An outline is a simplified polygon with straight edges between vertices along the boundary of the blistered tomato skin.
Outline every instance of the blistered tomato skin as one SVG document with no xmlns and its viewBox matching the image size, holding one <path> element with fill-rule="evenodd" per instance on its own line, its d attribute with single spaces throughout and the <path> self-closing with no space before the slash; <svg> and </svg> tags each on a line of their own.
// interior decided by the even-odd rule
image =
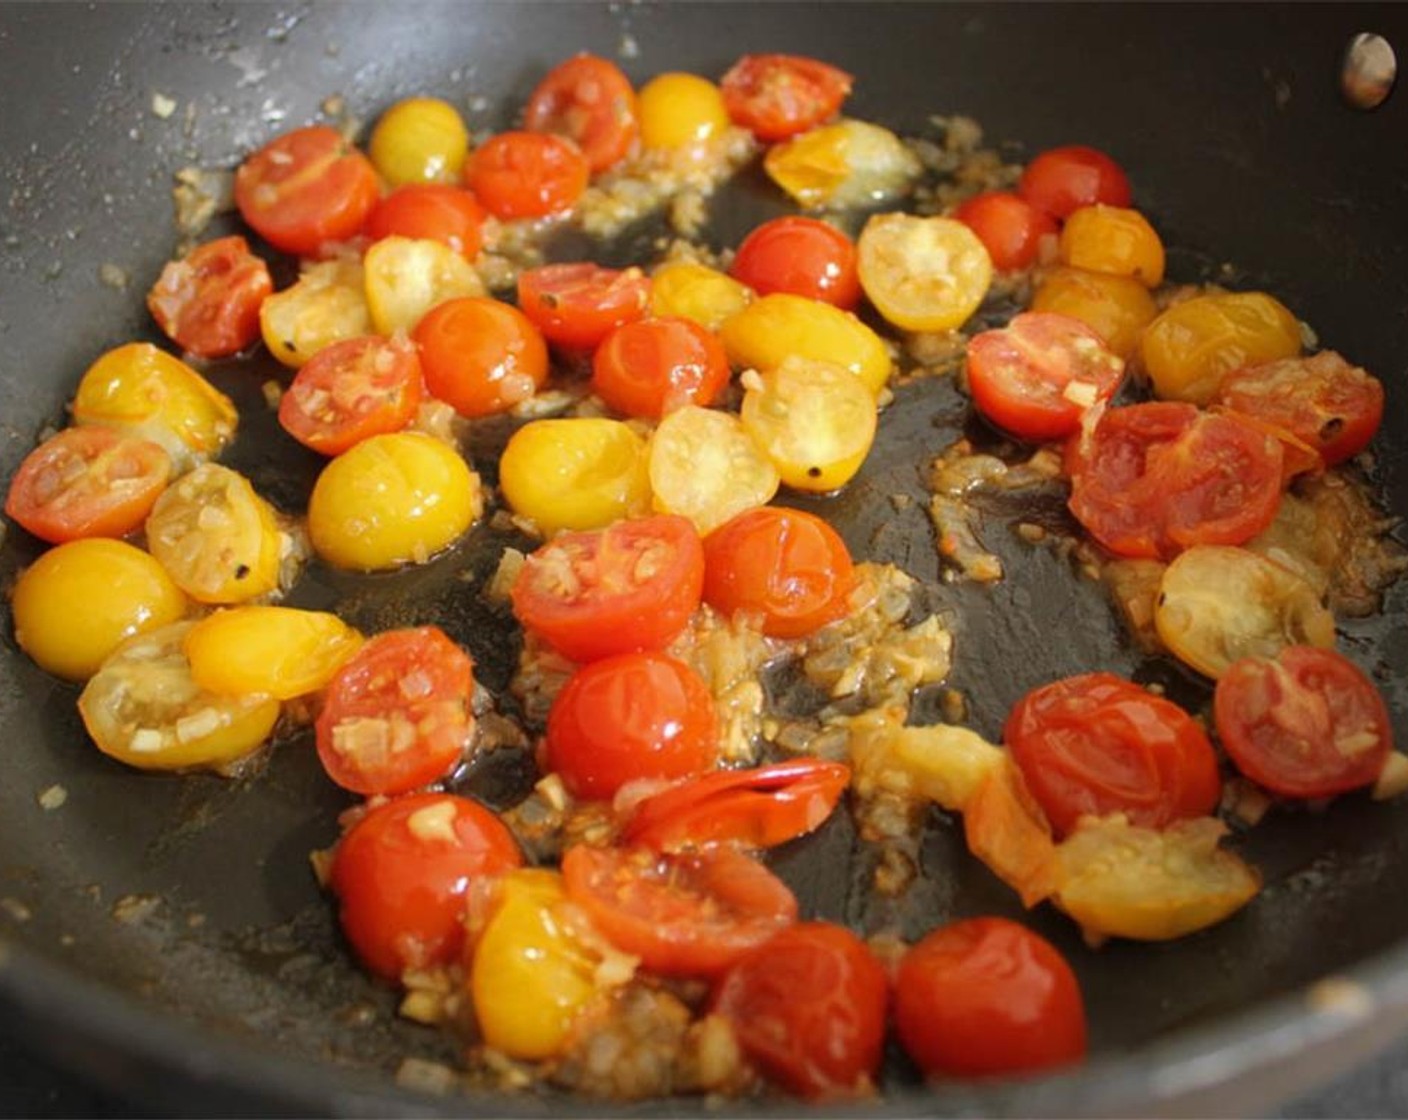
<svg viewBox="0 0 1408 1120">
<path fill-rule="evenodd" d="M 1151 289 L 1159 286 L 1164 277 L 1165 253 L 1161 239 L 1145 217 L 1135 210 L 1097 204 L 1077 210 L 1069 216 L 1060 236 L 1059 253 L 1062 264 L 1095 272 L 1132 277 Z"/>
<path fill-rule="evenodd" d="M 952 216 L 973 230 L 988 251 L 994 267 L 1001 270 L 1025 269 L 1037 262 L 1043 238 L 1055 239 L 1059 227 L 1054 219 L 1012 192 L 990 191 L 975 196 L 959 206 Z"/>
<path fill-rule="evenodd" d="M 706 79 L 687 73 L 672 72 L 658 75 L 643 86 L 639 95 L 640 131 L 642 145 L 649 150 L 676 151 L 703 144 L 720 135 L 730 124 L 720 88 Z"/>
<path fill-rule="evenodd" d="M 399 101 L 382 114 L 372 132 L 367 151 L 378 172 L 392 187 L 420 183 L 451 183 L 458 180 L 468 149 L 469 135 L 459 111 L 441 99 L 418 97 Z"/>
<path fill-rule="evenodd" d="M 650 489 L 646 471 L 646 444 L 629 426 L 617 420 L 585 417 L 533 421 L 520 428 L 509 441 L 500 460 L 500 486 L 511 509 L 532 520 L 545 536 L 564 529 L 585 530 L 601 528 L 623 517 L 642 514 L 649 508 Z"/>
<path fill-rule="evenodd" d="M 323 689 L 337 670 L 362 645 L 362 637 L 331 613 L 274 606 L 248 606 L 218 611 L 197 622 L 185 637 L 183 650 L 190 664 L 191 677 L 199 687 L 216 694 L 237 696 L 260 692 L 279 700 L 290 699 Z"/>
<path fill-rule="evenodd" d="M 611 409 L 629 416 L 657 419 L 685 405 L 710 406 L 730 379 L 730 368 L 723 346 L 713 334 L 690 319 L 649 318 L 622 325 L 610 333 L 596 349 L 593 359 L 592 388 Z"/>
<path fill-rule="evenodd" d="M 504 132 L 491 137 L 470 156 L 465 167 L 465 181 L 485 208 L 496 217 L 507 220 L 543 217 L 571 211 L 586 188 L 590 177 L 590 165 L 576 145 L 560 136 L 530 132 Z"/>
<path fill-rule="evenodd" d="M 438 240 L 471 261 L 477 256 L 482 245 L 482 228 L 485 218 L 484 211 L 471 192 L 452 185 L 433 183 L 416 183 L 399 187 L 381 198 L 369 216 L 364 232 L 366 237 L 375 241 L 391 236 Z"/>
<path fill-rule="evenodd" d="M 885 344 L 875 332 L 854 315 L 824 302 L 788 293 L 777 293 L 757 299 L 722 324 L 721 337 L 732 364 L 740 368 L 751 367 L 765 372 L 777 368 L 789 356 L 836 363 L 854 372 L 876 396 L 887 383 L 893 364 Z"/>
</svg>

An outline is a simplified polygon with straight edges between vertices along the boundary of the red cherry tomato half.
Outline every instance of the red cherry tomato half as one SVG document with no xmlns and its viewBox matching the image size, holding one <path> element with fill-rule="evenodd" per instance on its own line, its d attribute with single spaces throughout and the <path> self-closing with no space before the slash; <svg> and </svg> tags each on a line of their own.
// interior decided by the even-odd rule
<svg viewBox="0 0 1408 1120">
<path fill-rule="evenodd" d="M 662 515 L 618 522 L 602 530 L 562 533 L 529 555 L 511 590 L 513 611 L 522 625 L 570 659 L 586 662 L 621 653 L 664 648 L 680 633 L 699 604 L 704 575 L 704 551 L 693 522 L 679 515 Z"/>
<path fill-rule="evenodd" d="M 333 128 L 320 125 L 297 129 L 278 137 L 243 161 L 235 178 L 235 201 L 242 216 L 252 229 L 277 249 L 300 256 L 315 256 L 324 244 L 348 239 L 359 233 L 379 194 L 377 175 L 370 161 Z"/>
<path fill-rule="evenodd" d="M 533 132 L 512 131 L 496 134 L 471 154 L 465 169 L 466 182 L 486 209 L 500 219 L 536 218 L 570 211 L 588 185 L 590 165 L 575 144 L 559 136 Z"/>
<path fill-rule="evenodd" d="M 1124 813 L 1133 824 L 1158 829 L 1180 819 L 1211 815 L 1222 793 L 1217 761 L 1210 741 L 1196 722 L 1178 706 L 1121 677 L 1099 672 L 1066 678 L 1031 691 L 1014 706 L 1006 722 L 1003 737 L 1029 789 L 1059 836 L 1072 832 L 1080 816 Z"/>
<path fill-rule="evenodd" d="M 567 895 L 586 911 L 594 926 L 617 947 L 641 958 L 642 967 L 663 976 L 711 977 L 718 975 L 749 951 L 797 920 L 797 902 L 790 890 L 761 863 L 731 848 L 710 848 L 691 853 L 661 854 L 645 849 L 596 848 L 580 845 L 568 849 L 561 863 Z"/>
<path fill-rule="evenodd" d="M 1199 544 L 1239 545 L 1269 526 L 1279 506 L 1284 453 L 1277 438 L 1229 413 L 1206 414 L 1189 403 L 1151 402 L 1107 410 L 1090 431 L 1073 438 L 1066 460 L 1073 484 L 1068 506 L 1089 532 L 1110 551 L 1126 556 L 1171 558 L 1184 548 Z"/>
<path fill-rule="evenodd" d="M 571 140 L 581 149 L 593 173 L 603 171 L 621 160 L 629 151 L 639 132 L 635 93 L 628 78 L 615 64 L 601 57 L 584 53 L 563 62 L 551 70 L 530 96 L 524 116 L 525 128 L 532 132 L 557 134 Z"/>
<path fill-rule="evenodd" d="M 767 506 L 742 513 L 711 532 L 704 540 L 704 601 L 728 616 L 743 612 L 760 620 L 763 634 L 790 639 L 804 636 L 845 614 L 855 581 L 854 566 L 844 541 L 825 521 L 803 511 Z"/>
<path fill-rule="evenodd" d="M 715 985 L 710 1010 L 728 1019 L 744 1052 L 773 1079 L 791 1091 L 812 1099 L 859 1094 L 871 1084 L 883 1054 L 888 982 L 885 970 L 864 942 L 845 927 L 823 922 L 803 922 L 785 929 L 735 963 Z"/>
<path fill-rule="evenodd" d="M 1051 149 L 1038 155 L 1025 168 L 1018 187 L 1019 195 L 1036 208 L 1062 221 L 1077 209 L 1098 203 L 1123 208 L 1129 207 L 1132 195 L 1127 175 L 1114 160 L 1103 152 L 1087 146 L 1074 145 Z"/>
<path fill-rule="evenodd" d="M 253 344 L 260 336 L 259 310 L 263 301 L 274 289 L 266 262 L 252 254 L 244 237 L 232 236 L 201 244 L 180 260 L 169 262 L 148 294 L 147 306 L 164 333 L 184 350 L 201 358 L 227 357 Z"/>
<path fill-rule="evenodd" d="M 393 799 L 368 811 L 341 839 L 334 851 L 329 885 L 340 900 L 342 929 L 359 958 L 372 972 L 396 982 L 406 970 L 449 964 L 459 958 L 463 943 L 466 893 L 473 879 L 499 875 L 522 865 L 522 857 L 512 834 L 492 811 L 466 798 L 436 792 Z"/>
<path fill-rule="evenodd" d="M 740 245 L 730 270 L 732 276 L 762 295 L 780 292 L 796 294 L 851 310 L 859 303 L 861 294 L 855 245 L 847 235 L 828 223 L 808 217 L 786 216 L 763 223 L 750 232 Z"/>
<path fill-rule="evenodd" d="M 1087 1031 L 1083 999 L 1074 974 L 1057 949 L 1039 936 L 1007 918 L 984 917 L 965 920 L 937 929 L 909 949 L 899 964 L 894 987 L 894 1014 L 897 1033 L 904 1048 L 926 1074 L 933 1076 L 978 1077 L 1034 1072 L 1076 1063 L 1085 1056 Z"/>
<path fill-rule="evenodd" d="M 805 757 L 752 769 L 723 770 L 676 784 L 637 803 L 622 831 L 623 841 L 664 851 L 728 841 L 758 848 L 772 848 L 815 830 L 830 816 L 851 779 L 849 766 Z"/>
<path fill-rule="evenodd" d="M 278 413 L 281 426 L 300 443 L 324 455 L 335 456 L 371 436 L 403 430 L 415 417 L 422 397 L 421 364 L 414 346 L 405 340 L 366 336 L 332 344 L 320 350 L 300 368 L 281 399 Z"/>
<path fill-rule="evenodd" d="M 953 216 L 973 230 L 988 251 L 994 267 L 1000 270 L 1024 269 L 1036 262 L 1042 236 L 1054 236 L 1060 231 L 1056 220 L 1015 193 L 1003 191 L 983 192 L 958 206 Z"/>
<path fill-rule="evenodd" d="M 1349 660 L 1335 651 L 1306 646 L 1289 646 L 1275 658 L 1252 657 L 1235 663 L 1218 681 L 1213 703 L 1217 733 L 1236 767 L 1255 782 L 1284 797 L 1324 798 L 1374 783 L 1393 747 L 1392 729 L 1385 703 L 1370 679 Z"/>
<path fill-rule="evenodd" d="M 464 189 L 444 184 L 416 183 L 401 186 L 379 200 L 367 220 L 364 232 L 372 242 L 390 236 L 439 241 L 448 246 L 472 261 L 482 248 L 482 226 L 485 219 L 484 211 L 472 193 Z"/>
<path fill-rule="evenodd" d="M 474 683 L 471 657 L 435 626 L 386 631 L 370 639 L 342 666 L 327 687 L 323 709 L 315 723 L 318 754 L 330 778 L 344 788 L 363 795 L 406 793 L 443 777 L 460 761 L 469 745 L 474 725 L 471 702 Z"/>
<path fill-rule="evenodd" d="M 121 537 L 141 526 L 170 479 L 172 466 L 168 453 L 155 443 L 97 425 L 68 428 L 47 439 L 26 456 L 12 479 L 3 511 L 32 534 L 53 544 L 88 537 Z"/>
<path fill-rule="evenodd" d="M 730 379 L 730 366 L 721 342 L 713 333 L 692 320 L 668 317 L 637 320 L 615 328 L 596 349 L 593 361 L 592 388 L 608 406 L 629 416 L 657 419 L 685 405 L 709 406 Z"/>
<path fill-rule="evenodd" d="M 726 109 L 733 123 L 751 130 L 758 139 L 769 142 L 785 139 L 811 129 L 834 115 L 849 94 L 853 79 L 851 75 L 833 66 L 808 57 L 783 54 L 744 55 L 722 78 L 721 87 Z"/>
<path fill-rule="evenodd" d="M 548 349 L 541 333 L 523 313 L 511 305 L 491 298 L 463 297 L 445 301 L 431 310 L 416 325 L 411 336 L 419 349 L 426 386 L 431 395 L 451 405 L 459 414 L 473 418 L 501 412 L 531 398 L 549 375 Z"/>
<path fill-rule="evenodd" d="M 970 341 L 967 354 L 967 372 L 970 392 L 979 411 L 997 426 L 1027 440 L 1055 440 L 1075 433 L 1088 407 L 1111 398 L 1123 378 L 1124 362 L 1106 347 L 1099 335 L 1079 320 L 1055 313 L 1029 312 L 1016 315 L 1006 327 L 982 332 Z"/>
<path fill-rule="evenodd" d="M 538 327 L 549 341 L 570 350 L 585 351 L 593 349 L 615 328 L 641 318 L 650 303 L 650 280 L 639 268 L 611 269 L 587 262 L 548 265 L 520 272 L 518 280 L 518 300 L 520 308 Z"/>
</svg>

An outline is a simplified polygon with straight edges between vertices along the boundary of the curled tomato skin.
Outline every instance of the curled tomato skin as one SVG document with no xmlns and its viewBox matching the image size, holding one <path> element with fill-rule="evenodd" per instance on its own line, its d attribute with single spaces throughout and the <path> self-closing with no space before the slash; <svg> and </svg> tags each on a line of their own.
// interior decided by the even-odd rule
<svg viewBox="0 0 1408 1120">
<path fill-rule="evenodd" d="M 147 297 L 147 306 L 165 334 L 186 351 L 204 359 L 230 356 L 253 344 L 260 336 L 259 312 L 262 302 L 274 289 L 266 262 L 252 254 L 244 237 L 233 236 L 202 243 L 181 259 L 167 264 Z"/>
<path fill-rule="evenodd" d="M 1130 184 L 1125 172 L 1111 157 L 1095 148 L 1079 145 L 1070 145 L 1043 151 L 1024 168 L 1018 189 L 1019 195 L 1032 205 L 1057 219 L 1065 219 L 1078 209 L 1098 203 L 1118 207 L 1128 207 L 1131 200 Z"/>
<path fill-rule="evenodd" d="M 734 123 L 751 130 L 758 139 L 769 142 L 789 138 L 820 124 L 835 114 L 851 90 L 853 78 L 847 72 L 813 58 L 786 54 L 744 55 L 723 77 L 721 84 L 725 107 Z"/>
<path fill-rule="evenodd" d="M 365 336 L 326 346 L 301 367 L 280 400 L 279 423 L 296 440 L 322 455 L 337 456 L 366 438 L 404 429 L 414 418 L 422 397 L 421 365 L 415 348 L 402 339 Z"/>
<path fill-rule="evenodd" d="M 496 217 L 507 220 L 542 217 L 571 211 L 586 187 L 590 177 L 590 165 L 576 145 L 563 137 L 534 132 L 503 132 L 490 138 L 470 156 L 465 166 L 465 181 L 486 209 Z"/>
<path fill-rule="evenodd" d="M 391 236 L 439 241 L 470 260 L 474 259 L 482 246 L 482 227 L 485 217 L 483 209 L 470 191 L 447 184 L 427 183 L 411 183 L 399 187 L 380 199 L 368 217 L 364 232 L 372 242 Z"/>
<path fill-rule="evenodd" d="M 549 342 L 573 351 L 588 351 L 596 347 L 613 330 L 644 315 L 650 301 L 650 280 L 639 268 L 611 269 L 588 262 L 551 264 L 519 273 L 517 292 L 520 310 L 538 327 Z"/>
<path fill-rule="evenodd" d="M 861 291 L 857 270 L 855 245 L 845 233 L 826 222 L 803 216 L 786 216 L 765 222 L 751 231 L 739 246 L 730 271 L 732 276 L 761 295 L 777 292 L 786 292 L 829 303 L 846 310 L 853 310 L 860 301 Z"/>
<path fill-rule="evenodd" d="M 593 173 L 604 171 L 626 156 L 640 132 L 635 93 L 628 78 L 615 64 L 599 56 L 582 53 L 553 67 L 530 95 L 524 117 L 525 127 L 532 132 L 556 134 L 572 140 L 581 150 Z"/>
<path fill-rule="evenodd" d="M 968 199 L 955 210 L 953 217 L 971 228 L 987 250 L 995 268 L 1006 271 L 1027 268 L 1037 260 L 1042 237 L 1055 237 L 1059 228 L 1054 218 L 1014 193 L 1005 191 L 988 191 Z"/>
</svg>

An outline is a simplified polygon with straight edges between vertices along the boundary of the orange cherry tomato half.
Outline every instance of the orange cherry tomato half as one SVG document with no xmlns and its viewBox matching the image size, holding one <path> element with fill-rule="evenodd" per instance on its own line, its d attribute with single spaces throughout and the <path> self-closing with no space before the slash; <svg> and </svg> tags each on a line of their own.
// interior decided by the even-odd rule
<svg viewBox="0 0 1408 1120">
<path fill-rule="evenodd" d="M 464 297 L 444 301 L 421 318 L 411 335 L 419 350 L 426 387 L 432 396 L 453 406 L 462 416 L 475 417 L 501 412 L 531 398 L 549 375 L 548 349 L 541 333 L 521 311 L 509 304 L 485 297 Z"/>
<path fill-rule="evenodd" d="M 723 77 L 720 83 L 725 107 L 733 123 L 751 130 L 758 139 L 769 142 L 785 139 L 809 130 L 833 116 L 850 93 L 853 79 L 849 73 L 812 58 L 785 54 L 744 55 Z"/>
<path fill-rule="evenodd" d="M 758 861 L 729 847 L 715 847 L 682 854 L 661 854 L 643 848 L 621 849 L 577 845 L 567 850 L 561 863 L 567 895 L 585 911 L 595 927 L 616 947 L 639 957 L 644 968 L 663 976 L 711 977 L 718 975 L 751 950 L 797 920 L 798 903 L 787 886 Z"/>
<path fill-rule="evenodd" d="M 729 381 L 731 370 L 722 344 L 712 332 L 687 318 L 655 318 L 637 320 L 615 328 L 596 349 L 593 360 L 592 388 L 610 408 L 629 416 L 657 419 L 686 405 L 709 406 Z"/>
<path fill-rule="evenodd" d="M 416 183 L 398 187 L 379 200 L 368 217 L 364 231 L 369 240 L 376 241 L 389 236 L 398 236 L 420 240 L 435 240 L 448 246 L 472 261 L 482 248 L 482 226 L 485 219 L 484 211 L 473 194 L 464 189 L 446 184 Z"/>
<path fill-rule="evenodd" d="M 1111 673 L 1095 672 L 1062 679 L 1029 692 L 1014 706 L 1005 724 L 1003 737 L 1029 789 L 1059 836 L 1072 832 L 1081 816 L 1124 813 L 1132 824 L 1159 829 L 1177 820 L 1211 815 L 1221 795 L 1221 784 L 1213 746 L 1198 724 L 1179 706 Z"/>
<path fill-rule="evenodd" d="M 339 899 L 342 928 L 355 953 L 372 972 L 397 982 L 405 970 L 451 964 L 459 957 L 464 942 L 466 894 L 473 880 L 502 874 L 522 865 L 522 856 L 512 834 L 492 811 L 469 799 L 442 793 L 428 793 L 397 798 L 372 808 L 349 829 L 334 849 L 329 885 Z"/>
<path fill-rule="evenodd" d="M 1077 209 L 1099 203 L 1124 208 L 1131 204 L 1131 188 L 1125 172 L 1110 156 L 1092 147 L 1074 145 L 1050 149 L 1039 154 L 1025 167 L 1019 183 L 1018 194 L 1033 206 L 1058 219 L 1064 219 Z"/>
<path fill-rule="evenodd" d="M 786 292 L 829 303 L 846 310 L 853 310 L 860 301 L 861 289 L 857 268 L 857 249 L 846 233 L 825 222 L 804 216 L 786 216 L 765 222 L 751 231 L 739 246 L 729 274 L 753 289 L 759 295 Z"/>
<path fill-rule="evenodd" d="M 300 368 L 280 400 L 279 424 L 300 443 L 328 457 L 338 455 L 371 436 L 403 430 L 415 417 L 422 397 L 421 364 L 414 347 L 403 338 L 388 339 L 377 336 L 364 336 L 332 344 L 320 350 Z"/>
<path fill-rule="evenodd" d="M 204 359 L 230 356 L 254 343 L 260 336 L 259 306 L 274 289 L 266 262 L 252 254 L 244 237 L 230 236 L 199 245 L 184 257 L 167 264 L 147 297 L 148 308 L 165 334 L 186 351 Z"/>
<path fill-rule="evenodd" d="M 1022 926 L 1004 918 L 984 917 L 961 920 L 933 931 L 908 950 L 899 964 L 894 983 L 894 1020 L 902 1046 L 927 1075 L 971 1078 L 1034 1072 L 1081 1062 L 1087 1050 L 1087 1025 L 1081 990 L 1069 964 L 1049 942 Z"/>
<path fill-rule="evenodd" d="M 361 230 L 379 195 L 377 176 L 371 162 L 336 130 L 324 124 L 297 129 L 278 137 L 246 159 L 235 174 L 235 201 L 242 216 L 252 229 L 277 249 L 300 256 L 315 256 L 324 244 L 349 239 Z"/>
<path fill-rule="evenodd" d="M 1056 220 L 1015 193 L 1004 191 L 989 191 L 965 200 L 952 215 L 973 230 L 988 251 L 994 267 L 1000 270 L 1024 269 L 1036 262 L 1042 236 L 1054 236 L 1060 231 Z"/>
<path fill-rule="evenodd" d="M 11 481 L 4 512 L 29 532 L 52 544 L 88 537 L 121 537 L 141 526 L 171 477 L 172 465 L 168 453 L 153 442 L 98 425 L 67 428 L 43 442 L 26 456 Z"/>
<path fill-rule="evenodd" d="M 641 269 L 633 267 L 623 270 L 607 268 L 587 262 L 546 265 L 519 273 L 517 288 L 519 307 L 537 325 L 549 342 L 574 351 L 587 351 L 596 347 L 615 328 L 642 317 L 650 303 L 650 280 Z"/>
<path fill-rule="evenodd" d="M 436 626 L 386 631 L 367 641 L 338 671 L 327 687 L 323 708 L 316 722 L 316 746 L 325 770 L 335 783 L 356 793 L 391 795 L 409 792 L 447 775 L 466 753 L 475 724 L 470 704 L 474 685 L 472 660 L 466 653 Z"/>
<path fill-rule="evenodd" d="M 864 942 L 845 927 L 825 922 L 802 922 L 783 930 L 736 962 L 714 986 L 710 1008 L 730 1021 L 743 1051 L 773 1079 L 791 1091 L 813 1099 L 856 1095 L 868 1089 L 878 1070 L 883 1051 L 889 981 L 882 965 Z"/>
<path fill-rule="evenodd" d="M 680 633 L 699 604 L 704 575 L 704 551 L 692 521 L 674 514 L 617 522 L 602 530 L 562 533 L 528 556 L 511 590 L 513 612 L 523 626 L 572 660 L 586 662 L 617 654 L 665 647 Z"/>
<path fill-rule="evenodd" d="M 502 219 L 536 218 L 570 211 L 587 187 L 590 176 L 589 162 L 574 143 L 561 137 L 537 132 L 511 131 L 492 136 L 470 156 L 465 169 L 466 183 L 490 214 Z"/>
<path fill-rule="evenodd" d="M 532 132 L 560 135 L 572 140 L 581 150 L 593 173 L 604 171 L 626 156 L 640 131 L 634 90 L 628 78 L 615 64 L 602 57 L 582 53 L 556 66 L 536 87 L 529 99 L 524 117 L 524 127 Z"/>
</svg>

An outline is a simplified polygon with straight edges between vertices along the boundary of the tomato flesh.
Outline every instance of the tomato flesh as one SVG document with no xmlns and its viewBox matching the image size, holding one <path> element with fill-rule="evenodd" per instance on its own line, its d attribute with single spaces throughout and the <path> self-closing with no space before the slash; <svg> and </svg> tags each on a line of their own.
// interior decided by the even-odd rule
<svg viewBox="0 0 1408 1120">
<path fill-rule="evenodd" d="M 1003 191 L 992 191 L 979 194 L 961 204 L 952 216 L 973 230 L 988 251 L 994 267 L 1000 270 L 1012 270 L 1028 268 L 1037 261 L 1042 237 L 1053 237 L 1059 232 L 1056 220 L 1015 193 Z"/>
<path fill-rule="evenodd" d="M 734 123 L 751 130 L 758 139 L 769 142 L 785 139 L 809 130 L 834 115 L 849 94 L 853 80 L 851 75 L 833 66 L 808 57 L 784 54 L 745 55 L 722 77 L 721 88 L 726 109 Z"/>
<path fill-rule="evenodd" d="M 482 227 L 485 217 L 483 209 L 470 191 L 446 184 L 416 183 L 399 187 L 380 199 L 369 215 L 364 232 L 372 242 L 392 236 L 439 241 L 470 260 L 474 260 L 482 246 Z"/>
<path fill-rule="evenodd" d="M 404 340 L 365 336 L 333 344 L 319 351 L 300 369 L 280 400 L 279 422 L 298 442 L 324 455 L 338 455 L 365 439 L 379 434 L 400 431 L 414 419 L 421 400 L 421 364 L 414 348 Z"/>
<path fill-rule="evenodd" d="M 829 303 L 846 310 L 852 310 L 859 302 L 861 293 L 855 244 L 841 230 L 821 220 L 799 216 L 787 216 L 763 223 L 750 232 L 737 249 L 729 274 L 761 295 L 786 292 Z"/>
<path fill-rule="evenodd" d="M 540 83 L 529 98 L 524 117 L 525 127 L 532 132 L 557 134 L 572 140 L 581 150 L 593 173 L 604 171 L 626 156 L 640 132 L 635 93 L 628 78 L 615 64 L 601 57 L 582 53 L 556 66 Z"/>
<path fill-rule="evenodd" d="M 550 341 L 571 351 L 593 350 L 615 328 L 642 317 L 649 305 L 650 281 L 639 268 L 611 269 L 588 262 L 549 265 L 521 272 L 518 281 L 518 305 Z"/>
<path fill-rule="evenodd" d="M 730 369 L 726 353 L 715 335 L 695 322 L 682 318 L 650 318 L 627 323 L 614 329 L 597 348 L 593 360 L 592 387 L 608 406 L 629 416 L 657 419 L 686 405 L 711 405 L 729 379 Z"/>
<path fill-rule="evenodd" d="M 230 356 L 252 345 L 260 336 L 259 312 L 262 302 L 274 289 L 266 262 L 252 254 L 244 237 L 232 236 L 201 244 L 181 259 L 167 264 L 147 297 L 148 308 L 166 335 L 188 352 L 204 359 Z"/>
<path fill-rule="evenodd" d="M 1108 155 L 1092 147 L 1072 145 L 1047 150 L 1035 157 L 1024 170 L 1018 188 L 1019 195 L 1033 206 L 1058 219 L 1065 219 L 1076 210 L 1096 203 L 1125 208 L 1131 204 L 1131 190 L 1128 178 L 1122 168 Z"/>
<path fill-rule="evenodd" d="M 466 182 L 478 199 L 491 214 L 502 219 L 538 218 L 570 211 L 586 188 L 590 175 L 590 165 L 576 145 L 562 137 L 534 132 L 504 132 L 491 137 L 472 154 L 466 164 Z"/>
</svg>

